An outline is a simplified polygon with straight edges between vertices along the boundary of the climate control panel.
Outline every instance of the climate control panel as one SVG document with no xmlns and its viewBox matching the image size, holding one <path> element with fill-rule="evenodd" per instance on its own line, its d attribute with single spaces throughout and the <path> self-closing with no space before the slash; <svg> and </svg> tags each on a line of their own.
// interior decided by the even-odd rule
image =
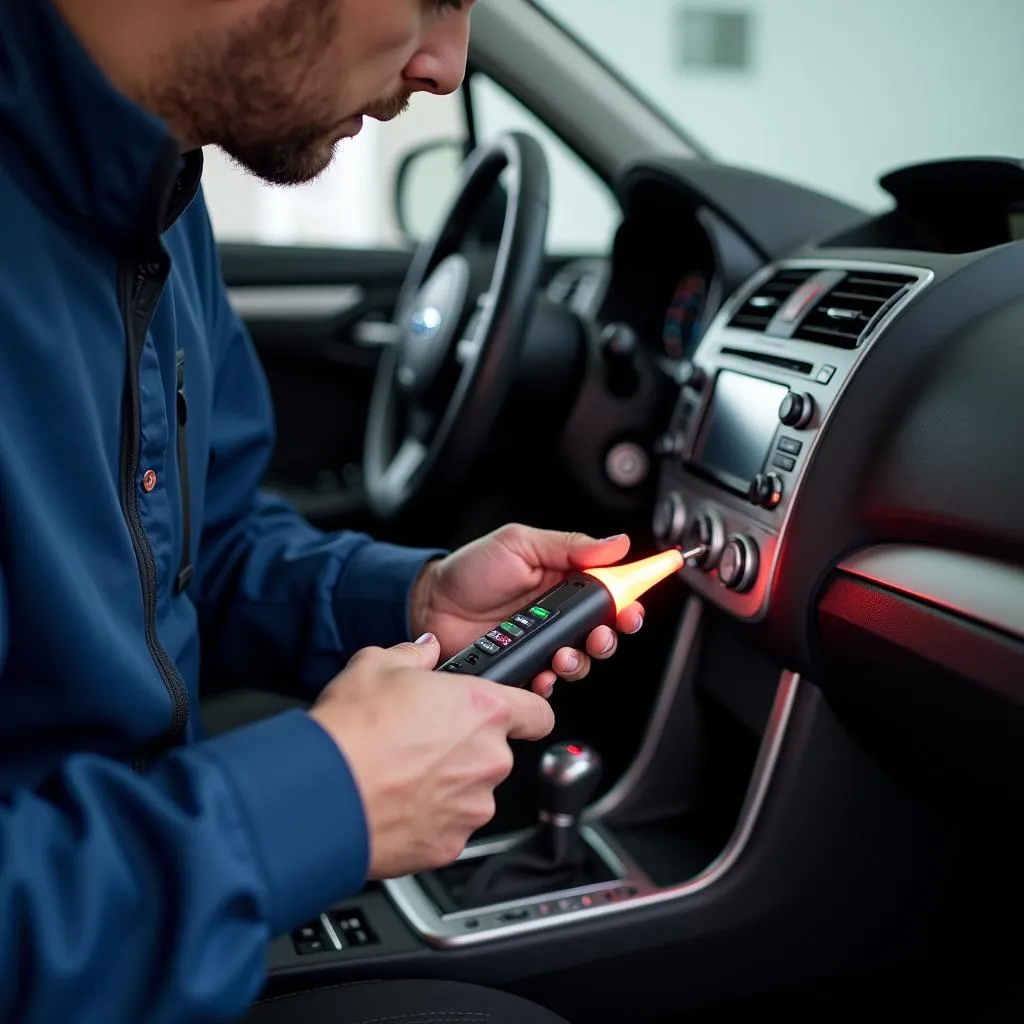
<svg viewBox="0 0 1024 1024">
<path fill-rule="evenodd" d="M 765 613 L 783 535 L 819 438 L 856 367 L 889 322 L 933 276 L 928 270 L 856 262 L 791 260 L 764 269 L 725 304 L 702 339 L 693 358 L 678 374 L 680 390 L 674 416 L 654 449 L 662 467 L 652 528 L 659 546 L 705 547 L 705 554 L 688 565 L 685 578 L 696 591 L 738 617 L 756 619 Z"/>
</svg>

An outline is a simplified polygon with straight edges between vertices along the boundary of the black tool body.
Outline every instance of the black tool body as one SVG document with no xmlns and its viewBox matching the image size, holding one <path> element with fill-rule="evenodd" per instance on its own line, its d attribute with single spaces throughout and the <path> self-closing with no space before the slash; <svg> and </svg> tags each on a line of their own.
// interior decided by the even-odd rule
<svg viewBox="0 0 1024 1024">
<path fill-rule="evenodd" d="M 496 682 L 522 687 L 527 686 L 538 673 L 548 668 L 555 652 L 563 646 L 581 647 L 592 630 L 602 624 L 614 627 L 617 614 L 612 596 L 602 583 L 585 573 L 574 573 L 527 606 L 514 613 L 474 643 L 442 664 L 437 670 L 483 677 Z"/>
</svg>

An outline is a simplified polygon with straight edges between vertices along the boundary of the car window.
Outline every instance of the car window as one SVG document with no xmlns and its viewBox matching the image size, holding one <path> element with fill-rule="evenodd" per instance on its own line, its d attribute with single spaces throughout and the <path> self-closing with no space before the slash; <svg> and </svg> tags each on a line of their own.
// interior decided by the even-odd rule
<svg viewBox="0 0 1024 1024">
<path fill-rule="evenodd" d="M 459 142 L 467 137 L 464 108 L 460 95 L 442 97 L 419 94 L 412 98 L 408 111 L 394 122 L 383 124 L 367 119 L 359 135 L 340 144 L 333 164 L 320 178 L 306 185 L 284 188 L 266 185 L 233 163 L 217 148 L 205 150 L 204 189 L 218 241 L 296 246 L 334 246 L 356 248 L 404 248 L 408 244 L 397 224 L 394 211 L 393 186 L 398 165 L 406 152 L 429 141 L 448 139 Z"/>
<path fill-rule="evenodd" d="M 216 235 L 220 242 L 273 245 L 392 249 L 408 248 L 410 242 L 396 219 L 395 187 L 399 169 L 411 152 L 446 141 L 454 154 L 445 166 L 452 181 L 468 135 L 462 94 L 441 97 L 419 94 L 403 116 L 386 125 L 367 120 L 359 137 L 340 143 L 333 166 L 313 183 L 288 189 L 265 185 L 229 160 L 219 149 L 207 148 L 204 187 Z M 532 113 L 488 77 L 475 73 L 471 79 L 476 138 L 481 144 L 508 130 L 524 130 L 537 137 L 549 157 L 552 175 L 552 213 L 549 228 L 549 251 L 554 254 L 606 253 L 618 218 L 618 210 L 608 186 Z M 438 182 L 436 187 L 411 189 L 409 196 L 425 208 L 406 212 L 417 225 L 434 223 L 451 193 Z"/>
<path fill-rule="evenodd" d="M 527 132 L 539 141 L 547 156 L 551 174 L 551 209 L 546 250 L 553 255 L 604 255 L 610 248 L 612 237 L 621 215 L 610 189 L 596 173 L 534 114 L 491 78 L 481 74 L 474 74 L 469 81 L 478 143 L 484 143 L 502 133 L 513 130 Z"/>
</svg>

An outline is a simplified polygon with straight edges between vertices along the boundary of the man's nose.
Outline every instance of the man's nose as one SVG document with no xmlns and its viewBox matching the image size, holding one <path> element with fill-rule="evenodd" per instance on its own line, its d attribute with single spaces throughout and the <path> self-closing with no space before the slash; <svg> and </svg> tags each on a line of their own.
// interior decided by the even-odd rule
<svg viewBox="0 0 1024 1024">
<path fill-rule="evenodd" d="M 469 11 L 462 14 L 455 12 L 444 18 L 439 19 L 427 32 L 420 47 L 404 69 L 405 84 L 411 91 L 428 92 L 439 95 L 445 95 L 455 92 L 461 85 L 465 75 L 468 49 L 469 29 Z"/>
</svg>

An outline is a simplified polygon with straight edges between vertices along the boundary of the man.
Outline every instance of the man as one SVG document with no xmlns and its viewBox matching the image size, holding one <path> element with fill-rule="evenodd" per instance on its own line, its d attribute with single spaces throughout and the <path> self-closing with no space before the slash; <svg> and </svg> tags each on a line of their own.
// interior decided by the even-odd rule
<svg viewBox="0 0 1024 1024">
<path fill-rule="evenodd" d="M 574 680 L 615 649 L 615 633 L 602 627 L 582 651 L 561 650 L 530 692 L 431 672 L 441 655 L 459 648 L 572 566 L 603 564 L 624 557 L 629 544 L 511 527 L 451 555 L 391 547 L 351 533 L 325 537 L 258 489 L 273 443 L 267 390 L 245 330 L 228 305 L 206 211 L 198 190 L 202 145 L 217 144 L 258 176 L 280 185 L 307 181 L 328 167 L 336 141 L 358 131 L 362 117 L 394 117 L 413 91 L 449 93 L 464 75 L 470 1 L 407 0 L 10 0 L 0 19 L 0 609 L 0 1020 L 181 1021 L 237 1018 L 260 991 L 265 944 L 372 879 L 443 865 L 493 813 L 493 790 L 511 768 L 510 738 L 540 739 L 553 727 L 547 697 L 557 675 Z M 261 686 L 301 684 L 315 705 L 207 740 L 196 715 L 200 657 L 205 665 Z M 620 630 L 640 629 L 642 610 L 634 605 L 620 619 Z"/>
</svg>

